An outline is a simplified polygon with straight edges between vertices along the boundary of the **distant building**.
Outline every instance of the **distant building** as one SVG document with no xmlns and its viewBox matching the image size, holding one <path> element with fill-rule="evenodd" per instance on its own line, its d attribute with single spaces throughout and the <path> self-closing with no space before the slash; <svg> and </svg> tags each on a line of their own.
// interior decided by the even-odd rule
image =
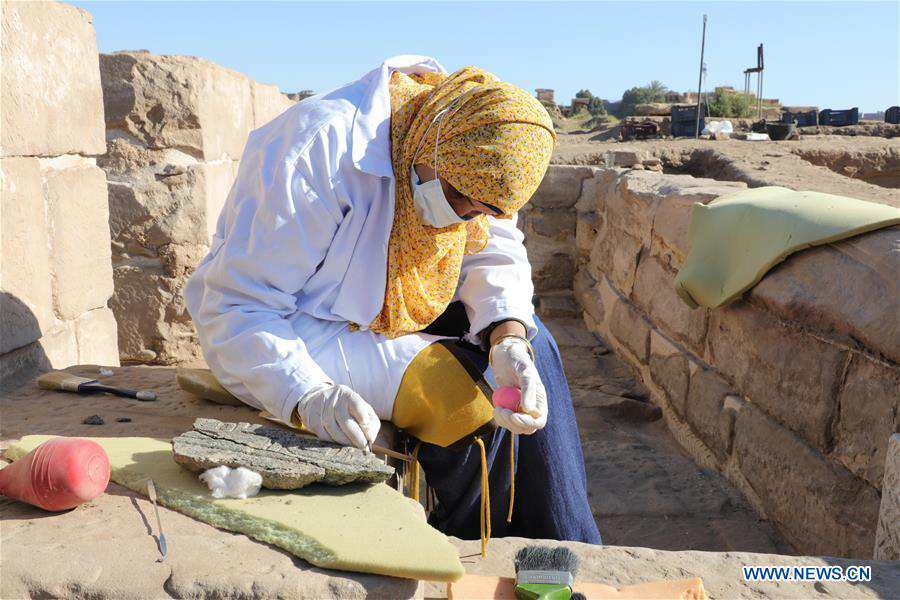
<svg viewBox="0 0 900 600">
<path fill-rule="evenodd" d="M 572 111 L 577 112 L 579 108 L 583 107 L 587 109 L 590 103 L 590 98 L 572 98 Z"/>
<path fill-rule="evenodd" d="M 885 111 L 877 111 L 873 113 L 863 113 L 860 118 L 863 120 L 884 121 Z"/>
<path fill-rule="evenodd" d="M 536 90 L 537 99 L 543 103 L 555 104 L 554 89 L 538 88 Z"/>
</svg>

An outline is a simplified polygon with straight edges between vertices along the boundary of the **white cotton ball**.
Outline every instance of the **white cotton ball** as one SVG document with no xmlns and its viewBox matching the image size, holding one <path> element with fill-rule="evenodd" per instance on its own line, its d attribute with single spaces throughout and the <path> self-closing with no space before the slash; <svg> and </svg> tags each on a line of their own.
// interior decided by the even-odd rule
<svg viewBox="0 0 900 600">
<path fill-rule="evenodd" d="M 262 480 L 261 475 L 247 468 L 239 467 L 235 469 L 225 466 L 220 466 L 206 470 L 198 477 L 210 488 L 213 498 L 222 498 L 226 497 L 244 499 L 254 496 L 260 491 Z"/>
<path fill-rule="evenodd" d="M 260 491 L 262 480 L 261 475 L 253 471 L 243 467 L 239 467 L 229 472 L 226 482 L 228 487 L 227 496 L 242 499 L 254 496 Z"/>
<path fill-rule="evenodd" d="M 214 498 L 221 498 L 225 497 L 226 483 L 226 478 L 231 469 L 226 466 L 220 466 L 206 470 L 199 477 L 210 489 Z"/>
</svg>

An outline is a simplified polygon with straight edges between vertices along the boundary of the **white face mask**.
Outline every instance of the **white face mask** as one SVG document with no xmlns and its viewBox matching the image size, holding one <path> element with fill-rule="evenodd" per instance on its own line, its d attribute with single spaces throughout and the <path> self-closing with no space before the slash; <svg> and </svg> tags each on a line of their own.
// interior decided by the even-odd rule
<svg viewBox="0 0 900 600">
<path fill-rule="evenodd" d="M 461 223 L 469 220 L 457 215 L 445 197 L 437 172 L 438 156 L 438 147 L 441 127 L 444 117 L 451 107 L 447 107 L 436 115 L 429 125 L 428 130 L 436 122 L 438 123 L 435 141 L 434 161 L 435 175 L 434 179 L 421 184 L 413 166 L 411 168 L 411 184 L 413 195 L 415 211 L 423 223 L 436 228 L 442 228 Z M 428 132 L 427 128 L 425 134 L 421 139 L 416 154 L 420 148 Z"/>
<path fill-rule="evenodd" d="M 414 167 L 411 167 L 411 179 L 415 211 L 423 223 L 436 228 L 443 228 L 467 221 L 454 212 L 445 196 L 440 181 L 437 177 L 424 183 L 420 183 Z"/>
</svg>

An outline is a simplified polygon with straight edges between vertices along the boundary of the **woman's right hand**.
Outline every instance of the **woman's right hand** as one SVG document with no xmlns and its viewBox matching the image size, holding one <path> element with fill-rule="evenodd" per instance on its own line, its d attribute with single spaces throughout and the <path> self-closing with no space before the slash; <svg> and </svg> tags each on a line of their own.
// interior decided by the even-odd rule
<svg viewBox="0 0 900 600">
<path fill-rule="evenodd" d="M 296 410 L 304 427 L 312 431 L 321 439 L 360 448 L 365 448 L 374 442 L 380 427 L 380 420 L 372 407 L 361 396 L 345 385 L 324 384 L 308 392 L 300 398 Z"/>
</svg>

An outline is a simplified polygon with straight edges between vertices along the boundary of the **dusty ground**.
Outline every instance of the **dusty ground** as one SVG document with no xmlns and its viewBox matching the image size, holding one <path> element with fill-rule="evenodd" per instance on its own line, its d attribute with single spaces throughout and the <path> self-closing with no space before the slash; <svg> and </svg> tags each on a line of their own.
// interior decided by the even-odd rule
<svg viewBox="0 0 900 600">
<path fill-rule="evenodd" d="M 858 137 L 826 135 L 806 136 L 796 141 L 765 142 L 696 140 L 683 138 L 622 142 L 598 139 L 603 135 L 589 134 L 561 134 L 553 162 L 559 164 L 602 164 L 606 152 L 612 150 L 636 150 L 661 159 L 665 170 L 730 181 L 743 181 L 752 187 L 767 185 L 780 185 L 796 189 L 806 189 L 850 196 L 900 206 L 900 138 Z"/>
</svg>

